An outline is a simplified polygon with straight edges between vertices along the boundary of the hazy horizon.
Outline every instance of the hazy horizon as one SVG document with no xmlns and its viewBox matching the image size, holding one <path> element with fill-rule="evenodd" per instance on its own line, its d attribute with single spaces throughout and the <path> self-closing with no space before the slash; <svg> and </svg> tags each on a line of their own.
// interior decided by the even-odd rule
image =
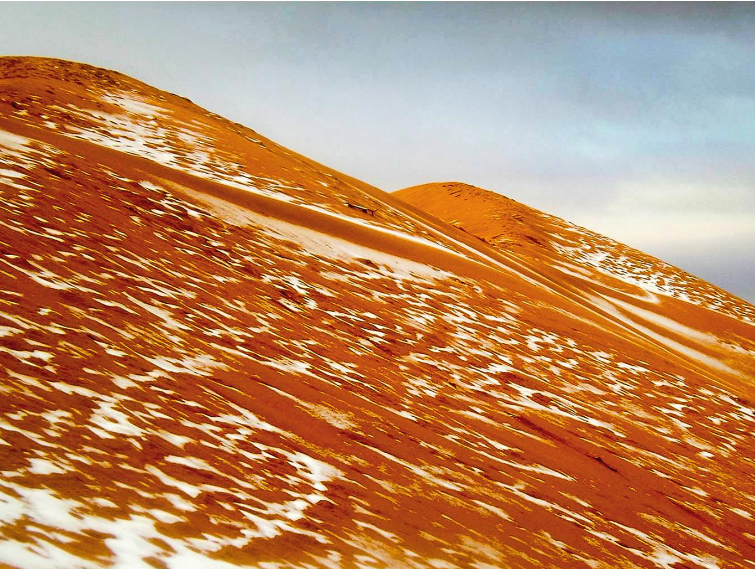
<svg viewBox="0 0 755 569">
<path fill-rule="evenodd" d="M 0 8 L 0 45 L 4 55 L 37 55 L 76 60 L 120 71 L 157 87 L 185 96 L 302 154 L 387 191 L 434 181 L 460 181 L 489 189 L 617 239 L 665 260 L 755 303 L 755 91 L 755 5 L 751 3 L 524 4 L 516 3 L 165 3 L 61 3 L 47 4 L 1 3 Z"/>
</svg>

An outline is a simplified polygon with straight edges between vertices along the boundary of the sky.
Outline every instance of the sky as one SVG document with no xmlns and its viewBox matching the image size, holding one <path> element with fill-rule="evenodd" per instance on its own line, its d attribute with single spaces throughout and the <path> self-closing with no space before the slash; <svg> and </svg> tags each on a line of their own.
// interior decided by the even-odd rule
<svg viewBox="0 0 755 569">
<path fill-rule="evenodd" d="M 318 161 L 388 191 L 434 181 L 460 181 L 486 188 L 640 248 L 755 303 L 755 49 L 755 3 L 217 3 L 0 3 L 0 52 L 4 55 L 37 55 L 70 59 L 113 69 L 185 97 Z"/>
</svg>

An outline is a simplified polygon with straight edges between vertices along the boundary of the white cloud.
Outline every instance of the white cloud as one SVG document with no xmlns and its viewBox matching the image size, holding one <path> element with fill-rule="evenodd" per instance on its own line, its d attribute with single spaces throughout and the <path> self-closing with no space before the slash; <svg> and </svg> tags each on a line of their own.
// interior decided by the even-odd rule
<svg viewBox="0 0 755 569">
<path fill-rule="evenodd" d="M 703 214 L 705 218 L 716 217 L 716 212 L 732 212 L 738 215 L 747 211 L 755 216 L 755 190 L 747 185 L 735 185 L 731 184 L 724 186 L 703 179 L 695 181 L 682 181 L 618 184 L 617 195 L 609 210 L 615 213 L 635 212 L 639 214 L 654 212 L 661 212 L 665 215 L 670 212 L 689 214 Z"/>
<path fill-rule="evenodd" d="M 701 254 L 710 254 L 721 248 L 751 248 L 755 240 L 755 212 L 717 211 L 655 211 L 636 208 L 604 213 L 589 211 L 571 216 L 570 220 L 578 224 L 632 246 L 649 252 L 661 250 L 684 250 L 695 251 Z"/>
</svg>

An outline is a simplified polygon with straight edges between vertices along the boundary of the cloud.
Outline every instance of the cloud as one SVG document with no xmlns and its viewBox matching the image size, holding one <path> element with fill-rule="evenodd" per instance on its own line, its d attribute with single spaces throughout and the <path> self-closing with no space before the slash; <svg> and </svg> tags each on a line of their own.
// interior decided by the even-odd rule
<svg viewBox="0 0 755 569">
<path fill-rule="evenodd" d="M 689 181 L 677 182 L 657 179 L 641 185 L 627 184 L 619 186 L 618 194 L 609 209 L 609 213 L 633 213 L 654 212 L 660 215 L 681 215 L 696 214 L 706 217 L 730 213 L 736 215 L 755 215 L 755 194 L 747 184 L 735 185 L 730 184 L 724 187 L 718 187 L 706 181 Z"/>
</svg>

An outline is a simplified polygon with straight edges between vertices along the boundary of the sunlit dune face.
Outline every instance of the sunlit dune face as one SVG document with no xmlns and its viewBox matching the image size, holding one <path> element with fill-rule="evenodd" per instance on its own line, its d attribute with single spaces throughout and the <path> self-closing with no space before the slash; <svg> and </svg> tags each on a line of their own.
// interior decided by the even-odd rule
<svg viewBox="0 0 755 569">
<path fill-rule="evenodd" d="M 753 534 L 753 307 L 656 259 L 506 199 L 460 184 L 424 186 L 389 195 L 296 155 L 249 130 L 126 77 L 82 65 L 46 60 L 0 58 L 0 407 L 0 565 L 12 567 L 313 567 L 408 568 L 571 567 L 747 567 L 755 541 Z"/>
</svg>

